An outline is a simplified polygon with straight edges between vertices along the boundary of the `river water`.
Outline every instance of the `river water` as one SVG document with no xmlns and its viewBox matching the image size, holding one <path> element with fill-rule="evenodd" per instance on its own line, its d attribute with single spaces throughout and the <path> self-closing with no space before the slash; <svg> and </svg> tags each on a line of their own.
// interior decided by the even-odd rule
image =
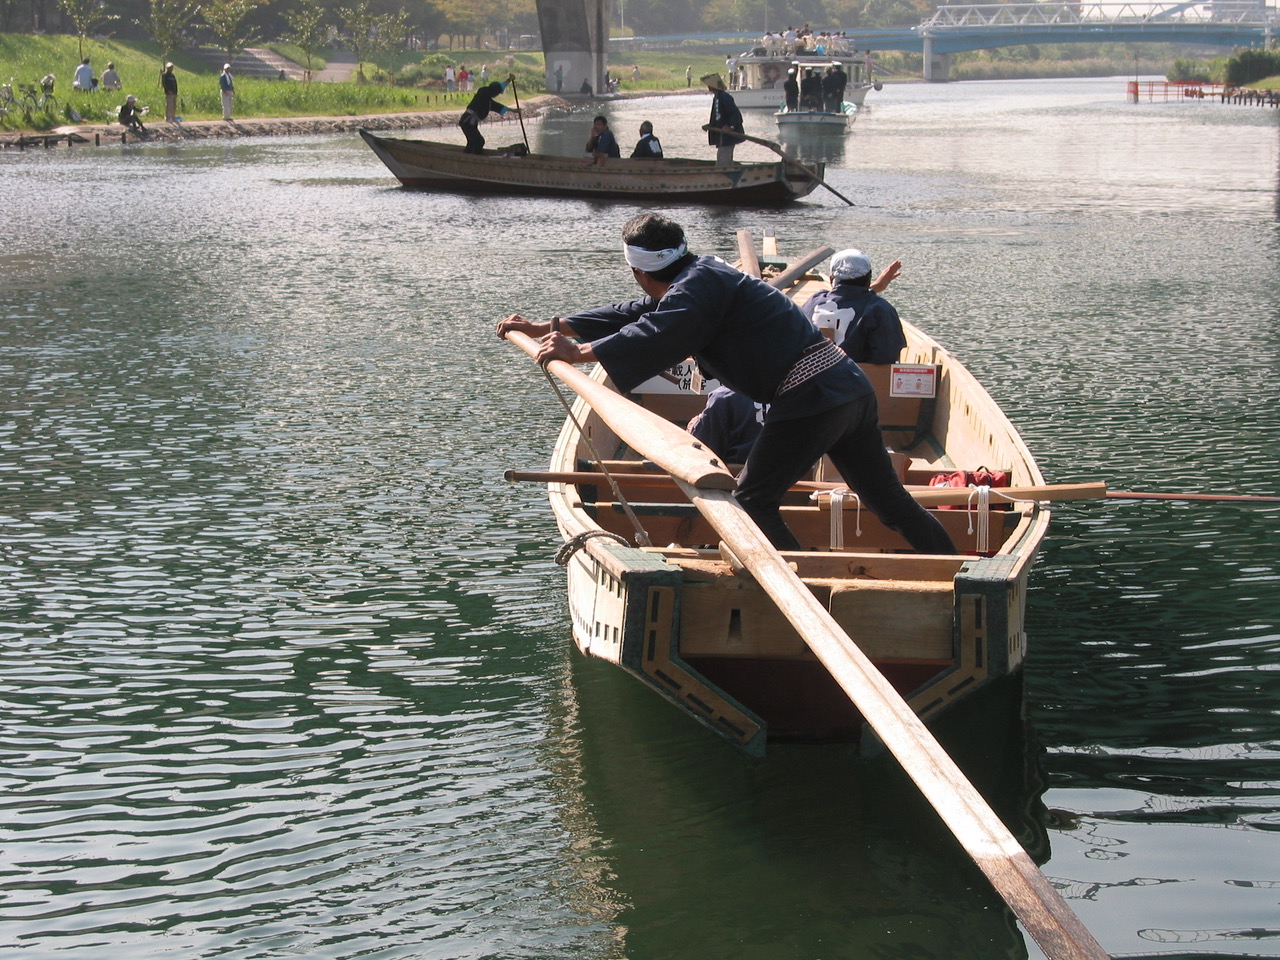
<svg viewBox="0 0 1280 960">
<path fill-rule="evenodd" d="M 554 529 L 539 487 L 504 484 L 503 469 L 544 465 L 562 414 L 540 373 L 490 331 L 505 311 L 544 315 L 634 294 L 617 246 L 630 206 L 403 192 L 355 135 L 0 153 L 0 818 L 0 953 L 36 958 L 499 958 L 799 960 L 1041 957 L 890 759 L 856 760 L 845 747 L 780 746 L 749 762 L 626 679 L 571 653 Z M 697 250 L 732 254 L 736 229 L 775 230 L 785 252 L 852 245 L 906 263 L 892 299 L 965 361 L 1009 412 L 1053 482 L 1105 479 L 1115 490 L 1280 493 L 1280 113 L 1211 103 L 1129 104 L 1114 80 L 888 86 L 837 144 L 797 146 L 830 161 L 827 178 L 855 207 L 822 190 L 784 211 L 675 208 Z M 946 721 L 938 732 L 1113 956 L 1280 957 L 1280 504 L 1108 501 L 1061 506 L 1032 582 L 1024 726 L 1015 695 Z M 624 144 L 650 118 L 670 154 L 704 156 L 705 95 L 614 103 L 608 110 Z M 531 140 L 571 154 L 582 149 L 590 112 L 529 122 Z M 749 133 L 775 136 L 764 113 L 748 117 Z M 491 145 L 521 138 L 510 123 L 489 133 Z"/>
</svg>

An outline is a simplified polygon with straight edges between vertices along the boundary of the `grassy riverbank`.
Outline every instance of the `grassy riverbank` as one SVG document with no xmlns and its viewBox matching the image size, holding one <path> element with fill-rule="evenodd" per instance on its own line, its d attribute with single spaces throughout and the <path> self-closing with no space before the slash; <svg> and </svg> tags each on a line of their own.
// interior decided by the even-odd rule
<svg viewBox="0 0 1280 960">
<path fill-rule="evenodd" d="M 0 83 L 13 78 L 13 93 L 20 96 L 20 85 L 36 85 L 46 73 L 54 73 L 56 106 L 30 112 L 14 107 L 0 121 L 0 130 L 46 130 L 70 122 L 69 107 L 88 123 L 110 123 L 127 95 L 133 94 L 155 114 L 164 112 L 159 77 L 164 61 L 156 43 L 86 40 L 85 55 L 89 56 L 98 77 L 109 61 L 114 62 L 123 82 L 123 90 L 92 93 L 71 90 L 73 72 L 81 60 L 76 37 L 0 34 Z M 467 95 L 433 90 L 368 83 L 308 83 L 237 77 L 235 117 L 343 116 L 462 109 Z M 219 68 L 181 51 L 172 56 L 179 85 L 178 114 L 189 120 L 220 119 Z"/>
</svg>

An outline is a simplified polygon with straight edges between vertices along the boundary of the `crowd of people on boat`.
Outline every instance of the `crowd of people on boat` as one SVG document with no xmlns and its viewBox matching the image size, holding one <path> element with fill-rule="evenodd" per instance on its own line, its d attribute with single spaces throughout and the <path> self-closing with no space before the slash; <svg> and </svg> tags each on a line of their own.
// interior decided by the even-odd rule
<svg viewBox="0 0 1280 960">
<path fill-rule="evenodd" d="M 810 54 L 819 56 L 830 55 L 845 55 L 857 52 L 856 44 L 849 39 L 844 31 L 822 31 L 815 33 L 806 22 L 799 30 L 789 25 L 785 30 L 780 33 L 769 31 L 761 39 L 762 54 L 772 56 L 792 56 Z"/>
</svg>

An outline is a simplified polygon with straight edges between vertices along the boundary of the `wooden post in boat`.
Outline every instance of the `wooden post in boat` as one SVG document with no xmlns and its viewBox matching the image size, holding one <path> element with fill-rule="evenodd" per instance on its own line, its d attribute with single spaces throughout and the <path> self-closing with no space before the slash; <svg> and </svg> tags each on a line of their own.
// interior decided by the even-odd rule
<svg viewBox="0 0 1280 960">
<path fill-rule="evenodd" d="M 754 577 L 855 705 L 1050 960 L 1110 960 L 1105 952 L 916 715 L 807 588 L 732 496 L 733 477 L 687 432 L 631 402 L 564 361 L 551 361 L 546 368 L 584 398 L 622 440 L 670 473 L 725 542 L 729 550 Z M 537 354 L 538 341 L 514 331 L 506 337 L 532 357 Z"/>
<path fill-rule="evenodd" d="M 741 229 L 737 231 L 740 266 L 742 272 L 758 279 L 762 276 L 761 268 L 755 245 L 753 236 L 749 230 Z"/>
</svg>

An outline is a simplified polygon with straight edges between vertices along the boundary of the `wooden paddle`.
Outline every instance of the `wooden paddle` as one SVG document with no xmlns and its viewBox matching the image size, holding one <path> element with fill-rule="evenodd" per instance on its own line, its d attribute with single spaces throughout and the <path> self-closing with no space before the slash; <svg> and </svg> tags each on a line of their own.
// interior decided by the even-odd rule
<svg viewBox="0 0 1280 960">
<path fill-rule="evenodd" d="M 586 400 L 618 436 L 643 455 L 669 471 L 735 556 L 767 593 L 872 727 L 1050 960 L 1105 960 L 1108 956 L 992 810 L 909 707 L 791 569 L 733 497 L 732 478 L 691 435 L 653 413 L 642 409 L 565 362 L 552 360 L 546 368 Z M 539 343 L 526 335 L 512 332 L 506 337 L 531 356 L 536 356 Z"/>
<path fill-rule="evenodd" d="M 787 163 L 796 168 L 812 180 L 825 188 L 850 206 L 856 206 L 853 202 L 829 185 L 813 170 L 787 154 L 781 145 L 773 141 L 736 131 L 731 131 L 732 136 L 764 146 L 776 153 Z M 713 130 L 720 132 L 726 132 L 705 124 L 702 129 L 709 132 Z"/>
</svg>

